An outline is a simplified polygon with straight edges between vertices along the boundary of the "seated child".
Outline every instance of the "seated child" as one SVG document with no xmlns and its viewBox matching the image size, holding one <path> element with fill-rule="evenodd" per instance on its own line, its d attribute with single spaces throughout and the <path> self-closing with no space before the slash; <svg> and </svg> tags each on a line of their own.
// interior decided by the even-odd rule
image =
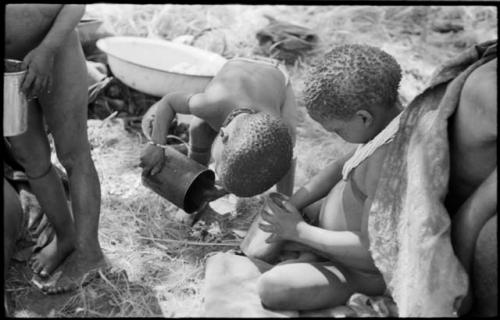
<svg viewBox="0 0 500 320">
<path fill-rule="evenodd" d="M 272 206 L 272 213 L 262 213 L 265 222 L 260 225 L 261 229 L 272 233 L 268 241 L 285 240 L 289 243 L 310 251 L 296 259 L 285 261 L 266 272 L 259 278 L 258 291 L 263 304 L 270 309 L 295 310 L 308 310 L 332 307 L 344 304 L 355 291 L 369 295 L 383 295 L 386 289 L 383 277 L 375 266 L 369 251 L 367 228 L 368 214 L 387 149 L 398 128 L 401 105 L 398 99 L 398 89 L 401 78 L 401 68 L 394 58 L 380 49 L 365 45 L 343 45 L 330 50 L 310 71 L 304 94 L 306 106 L 310 116 L 330 132 L 334 132 L 348 142 L 361 144 L 356 150 L 328 166 L 292 195 L 289 201 L 284 203 L 286 210 Z M 306 216 L 313 224 L 305 223 L 302 213 Z"/>
<path fill-rule="evenodd" d="M 142 153 L 141 162 L 145 173 L 153 175 L 161 170 L 165 156 L 162 147 L 166 143 L 168 127 L 176 113 L 192 114 L 194 117 L 190 125 L 190 143 L 188 156 L 206 166 L 212 156 L 215 162 L 215 169 L 224 189 L 238 196 L 247 197 L 262 193 L 278 182 L 277 188 L 279 192 L 290 195 L 293 190 L 294 166 L 291 167 L 296 123 L 296 104 L 293 90 L 284 67 L 268 61 L 236 58 L 227 62 L 215 76 L 202 93 L 178 92 L 168 94 L 150 108 L 143 118 L 142 126 L 144 134 L 151 140 Z"/>
</svg>

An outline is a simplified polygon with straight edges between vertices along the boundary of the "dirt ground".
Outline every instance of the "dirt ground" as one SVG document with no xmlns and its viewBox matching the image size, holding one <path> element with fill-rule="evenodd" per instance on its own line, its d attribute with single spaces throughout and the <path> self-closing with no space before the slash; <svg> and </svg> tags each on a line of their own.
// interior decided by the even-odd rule
<svg viewBox="0 0 500 320">
<path fill-rule="evenodd" d="M 92 152 L 101 184 L 102 199 L 99 238 L 104 252 L 115 268 L 100 273 L 86 286 L 75 292 L 55 297 L 43 296 L 29 281 L 31 275 L 23 264 L 15 263 L 10 270 L 6 288 L 11 300 L 15 316 L 94 317 L 195 317 L 203 315 L 203 288 L 204 262 L 208 254 L 237 248 L 238 242 L 251 221 L 252 209 L 258 206 L 260 197 L 238 200 L 233 197 L 219 200 L 216 207 L 219 212 L 234 211 L 218 220 L 204 223 L 192 230 L 186 222 L 187 215 L 167 201 L 143 186 L 140 179 L 139 154 L 146 141 L 136 132 L 125 131 L 122 118 L 103 120 L 92 119 L 87 122 Z M 333 134 L 328 133 L 307 116 L 302 99 L 304 73 L 310 63 L 331 46 L 347 43 L 363 43 L 377 46 L 393 55 L 402 66 L 403 76 L 400 92 L 402 101 L 407 104 L 424 88 L 434 69 L 442 62 L 470 46 L 497 37 L 497 8 L 483 6 L 412 7 L 352 6 L 282 6 L 205 5 L 201 6 L 95 4 L 87 6 L 87 17 L 103 20 L 102 28 L 112 34 L 163 38 L 169 40 L 185 35 L 198 35 L 202 29 L 213 28 L 201 36 L 196 44 L 200 47 L 220 53 L 227 57 L 250 56 L 257 46 L 255 32 L 267 24 L 266 14 L 310 28 L 319 36 L 320 44 L 316 51 L 307 54 L 300 62 L 288 66 L 299 107 L 299 124 L 295 154 L 297 158 L 296 187 L 303 184 L 329 162 L 333 161 L 354 147 Z"/>
</svg>

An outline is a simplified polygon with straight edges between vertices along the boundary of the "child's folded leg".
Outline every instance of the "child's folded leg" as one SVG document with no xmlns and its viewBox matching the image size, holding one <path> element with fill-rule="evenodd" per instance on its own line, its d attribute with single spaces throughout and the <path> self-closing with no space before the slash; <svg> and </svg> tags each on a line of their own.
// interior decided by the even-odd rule
<svg viewBox="0 0 500 320">
<path fill-rule="evenodd" d="M 259 279 L 257 286 L 259 295 L 264 306 L 270 309 L 293 310 L 312 310 L 333 307 L 345 304 L 354 292 L 364 293 L 368 295 L 382 295 L 385 290 L 385 285 L 381 275 L 358 272 L 335 266 L 330 262 L 324 263 L 294 263 L 278 265 L 263 274 Z"/>
<path fill-rule="evenodd" d="M 313 262 L 324 261 L 324 259 L 320 257 L 313 252 L 311 248 L 299 243 L 290 241 L 286 241 L 282 248 L 279 256 L 278 261 L 280 261 L 280 265 L 285 264 L 291 263 L 306 262 Z"/>
</svg>

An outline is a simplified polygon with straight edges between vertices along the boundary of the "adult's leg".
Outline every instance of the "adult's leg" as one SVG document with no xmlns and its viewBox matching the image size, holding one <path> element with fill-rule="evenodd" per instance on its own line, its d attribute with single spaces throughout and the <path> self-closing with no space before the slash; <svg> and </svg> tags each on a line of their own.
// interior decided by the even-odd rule
<svg viewBox="0 0 500 320">
<path fill-rule="evenodd" d="M 48 276 L 54 269 L 58 267 L 74 248 L 75 240 L 74 226 L 62 183 L 50 161 L 50 147 L 44 127 L 42 113 L 40 107 L 36 101 L 32 101 L 28 107 L 28 130 L 21 135 L 8 138 L 14 155 L 18 161 L 24 168 L 32 190 L 55 230 L 56 236 L 53 241 L 30 259 L 29 263 L 32 270 L 42 276 Z"/>
<path fill-rule="evenodd" d="M 14 253 L 16 240 L 18 239 L 22 229 L 23 214 L 21 204 L 18 195 L 11 185 L 4 178 L 3 197 L 3 219 L 4 224 L 3 228 L 4 250 L 4 265 L 3 263 L 4 271 L 4 284 L 6 280 L 11 259 Z M 4 315 L 9 315 L 7 299 L 4 286 Z"/>
<path fill-rule="evenodd" d="M 498 253 L 497 249 L 498 245 L 497 238 L 497 213 L 483 226 L 476 242 L 471 280 L 475 298 L 475 315 L 482 316 L 490 316 L 495 317 L 498 313 Z"/>
<path fill-rule="evenodd" d="M 87 104 L 88 100 L 86 81 L 82 81 L 87 75 L 85 60 L 76 31 L 73 31 L 55 56 L 52 91 L 39 97 L 42 108 L 53 137 L 58 158 L 68 174 L 71 200 L 76 232 L 76 250 L 69 256 L 61 267 L 62 275 L 54 286 L 44 289 L 51 294 L 69 290 L 79 285 L 84 275 L 88 272 L 104 265 L 104 259 L 98 239 L 98 232 L 101 196 L 98 176 L 91 155 L 87 132 Z"/>
<path fill-rule="evenodd" d="M 262 302 L 267 308 L 285 310 L 311 310 L 338 306 L 346 303 L 351 295 L 355 292 L 360 292 L 369 295 L 380 295 L 384 293 L 385 285 L 381 275 L 374 275 L 348 270 L 334 266 L 330 263 L 287 263 L 277 266 L 266 272 L 259 278 L 257 288 Z"/>
<path fill-rule="evenodd" d="M 3 210 L 3 218 L 4 224 L 3 229 L 4 233 L 3 237 L 4 241 L 4 283 L 8 272 L 8 268 L 15 249 L 15 244 L 22 230 L 23 213 L 20 200 L 18 195 L 12 186 L 4 178 Z"/>
</svg>

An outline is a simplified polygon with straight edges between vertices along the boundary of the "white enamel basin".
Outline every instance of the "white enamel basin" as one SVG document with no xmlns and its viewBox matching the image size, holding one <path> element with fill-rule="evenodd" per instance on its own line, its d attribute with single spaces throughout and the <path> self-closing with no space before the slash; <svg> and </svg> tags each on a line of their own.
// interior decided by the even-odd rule
<svg viewBox="0 0 500 320">
<path fill-rule="evenodd" d="M 202 91 L 227 60 L 218 54 L 190 46 L 171 42 L 166 40 L 135 37 L 118 36 L 99 39 L 96 44 L 99 49 L 107 54 L 109 66 L 114 76 L 129 86 L 139 91 L 159 97 L 171 92 L 179 91 L 198 92 Z"/>
</svg>

